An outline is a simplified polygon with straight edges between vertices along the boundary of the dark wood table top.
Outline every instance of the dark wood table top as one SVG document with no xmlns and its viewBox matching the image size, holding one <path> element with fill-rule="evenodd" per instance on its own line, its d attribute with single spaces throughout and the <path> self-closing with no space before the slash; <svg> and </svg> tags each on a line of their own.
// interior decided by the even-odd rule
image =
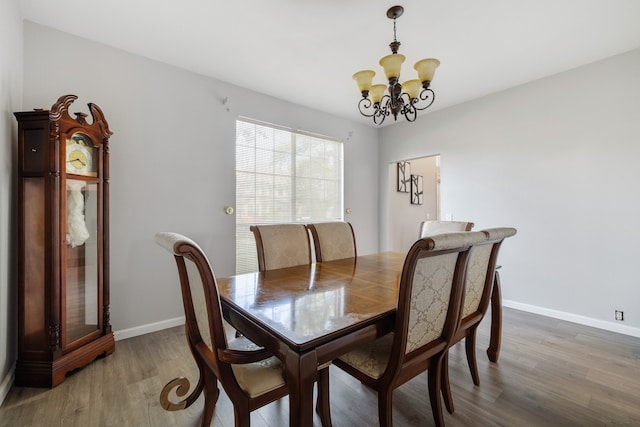
<svg viewBox="0 0 640 427">
<path fill-rule="evenodd" d="M 399 278 L 405 257 L 403 253 L 386 252 L 333 261 L 269 271 L 245 274 L 218 279 L 218 285 L 225 312 L 232 311 L 255 324 L 296 352 L 305 352 L 362 328 L 394 313 L 397 305 Z"/>
</svg>

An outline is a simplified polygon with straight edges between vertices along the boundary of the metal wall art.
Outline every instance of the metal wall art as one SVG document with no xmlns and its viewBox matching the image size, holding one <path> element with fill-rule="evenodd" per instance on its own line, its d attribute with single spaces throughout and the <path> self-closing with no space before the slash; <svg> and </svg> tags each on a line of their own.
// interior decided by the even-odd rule
<svg viewBox="0 0 640 427">
<path fill-rule="evenodd" d="M 411 166 L 410 162 L 397 162 L 397 191 L 399 192 L 406 193 L 410 193 L 411 171 Z"/>
<path fill-rule="evenodd" d="M 411 204 L 419 205 L 423 204 L 423 175 L 411 175 Z"/>
</svg>

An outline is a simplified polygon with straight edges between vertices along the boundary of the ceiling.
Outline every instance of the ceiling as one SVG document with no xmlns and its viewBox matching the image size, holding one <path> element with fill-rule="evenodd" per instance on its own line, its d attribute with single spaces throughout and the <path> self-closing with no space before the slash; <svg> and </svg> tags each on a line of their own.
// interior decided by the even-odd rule
<svg viewBox="0 0 640 427">
<path fill-rule="evenodd" d="M 362 69 L 373 69 L 377 74 L 374 83 L 386 83 L 378 59 L 390 53 L 388 45 L 393 40 L 393 22 L 386 17 L 386 9 L 398 3 L 405 7 L 404 15 L 397 19 L 397 38 L 402 44 L 399 51 L 407 57 L 401 80 L 414 78 L 412 66 L 419 59 L 434 57 L 442 61 L 432 84 L 437 99 L 429 111 L 438 110 L 640 47 L 640 0 L 455 0 L 388 1 L 354 0 L 240 0 L 225 2 L 212 0 L 18 0 L 24 19 L 298 104 L 368 124 L 373 124 L 356 111 L 360 95 L 351 75 Z"/>
</svg>

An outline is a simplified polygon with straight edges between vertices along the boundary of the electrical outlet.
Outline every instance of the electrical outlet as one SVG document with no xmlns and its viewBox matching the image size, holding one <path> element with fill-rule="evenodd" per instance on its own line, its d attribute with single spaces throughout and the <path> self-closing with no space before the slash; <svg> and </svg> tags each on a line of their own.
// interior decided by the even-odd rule
<svg viewBox="0 0 640 427">
<path fill-rule="evenodd" d="M 624 312 L 620 310 L 615 310 L 615 320 L 618 321 L 624 321 Z"/>
</svg>

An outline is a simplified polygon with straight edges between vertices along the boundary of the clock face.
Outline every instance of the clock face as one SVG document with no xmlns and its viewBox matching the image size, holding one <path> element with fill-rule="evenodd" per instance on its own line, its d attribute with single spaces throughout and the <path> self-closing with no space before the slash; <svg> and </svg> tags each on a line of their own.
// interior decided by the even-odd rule
<svg viewBox="0 0 640 427">
<path fill-rule="evenodd" d="M 74 133 L 66 142 L 66 172 L 79 175 L 97 176 L 97 172 L 95 163 L 94 154 L 96 150 L 90 138 L 82 133 Z"/>
</svg>

